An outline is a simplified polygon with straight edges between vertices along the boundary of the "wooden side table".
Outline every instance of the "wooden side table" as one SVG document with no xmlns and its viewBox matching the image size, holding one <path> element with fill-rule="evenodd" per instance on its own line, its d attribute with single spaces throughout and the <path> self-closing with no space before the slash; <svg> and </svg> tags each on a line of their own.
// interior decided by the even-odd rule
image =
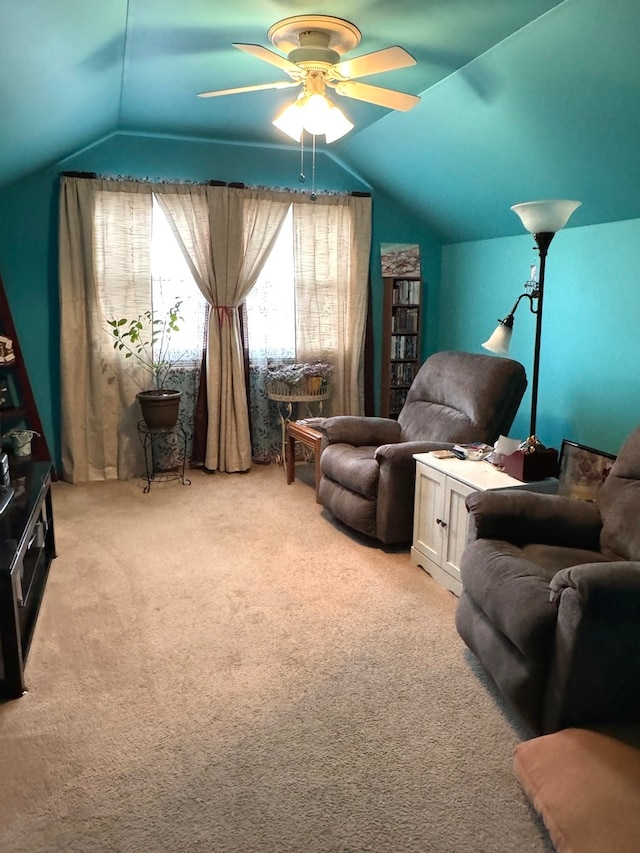
<svg viewBox="0 0 640 853">
<path fill-rule="evenodd" d="M 286 424 L 291 421 L 294 405 L 299 407 L 304 405 L 310 418 L 313 416 L 312 405 L 317 405 L 317 418 L 321 415 L 324 401 L 330 396 L 327 382 L 317 391 L 302 390 L 281 382 L 272 382 L 267 384 L 268 398 L 276 403 L 282 431 L 282 457 L 277 462 L 283 461 L 286 454 Z"/>
<path fill-rule="evenodd" d="M 319 485 L 321 476 L 320 461 L 322 433 L 312 427 L 302 422 L 286 420 L 286 440 L 285 465 L 288 485 L 295 481 L 295 442 L 298 441 L 312 450 L 314 455 L 315 473 L 316 503 L 319 503 Z"/>
</svg>

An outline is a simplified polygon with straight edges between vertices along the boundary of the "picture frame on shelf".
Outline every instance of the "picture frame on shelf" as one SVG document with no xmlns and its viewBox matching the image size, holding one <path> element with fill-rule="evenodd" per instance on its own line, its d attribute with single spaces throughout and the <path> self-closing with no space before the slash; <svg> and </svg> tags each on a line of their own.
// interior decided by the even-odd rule
<svg viewBox="0 0 640 853">
<path fill-rule="evenodd" d="M 593 501 L 598 490 L 606 480 L 615 461 L 616 456 L 594 448 L 589 447 L 567 439 L 563 439 L 560 453 L 558 494 L 586 501 Z"/>
<path fill-rule="evenodd" d="M 8 379 L 0 377 L 0 410 L 12 408 L 15 406 L 12 390 Z"/>
</svg>

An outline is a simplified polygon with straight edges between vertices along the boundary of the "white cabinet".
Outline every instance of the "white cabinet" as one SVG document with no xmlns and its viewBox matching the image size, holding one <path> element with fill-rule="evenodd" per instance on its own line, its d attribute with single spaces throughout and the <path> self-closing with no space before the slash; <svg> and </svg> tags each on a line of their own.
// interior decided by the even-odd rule
<svg viewBox="0 0 640 853">
<path fill-rule="evenodd" d="M 439 459 L 430 453 L 423 453 L 414 455 L 417 464 L 414 511 L 414 530 L 411 557 L 413 561 L 427 571 L 439 583 L 459 596 L 462 589 L 459 567 L 461 557 L 467 541 L 468 517 L 465 502 L 466 496 L 474 491 L 512 487 L 522 487 L 523 483 L 493 468 L 489 463 L 483 462 L 460 460 L 456 458 Z"/>
</svg>

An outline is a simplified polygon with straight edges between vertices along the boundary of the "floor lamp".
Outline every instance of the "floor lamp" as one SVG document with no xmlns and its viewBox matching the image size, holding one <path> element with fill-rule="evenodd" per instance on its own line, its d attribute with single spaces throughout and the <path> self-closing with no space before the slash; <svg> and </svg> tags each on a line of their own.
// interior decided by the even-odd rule
<svg viewBox="0 0 640 853">
<path fill-rule="evenodd" d="M 526 229 L 534 236 L 540 261 L 538 280 L 533 267 L 530 280 L 525 283 L 525 292 L 520 295 L 509 314 L 501 321 L 492 335 L 482 346 L 486 349 L 501 355 L 507 355 L 512 333 L 515 312 L 522 298 L 529 299 L 530 309 L 536 316 L 536 324 L 531 391 L 531 403 L 530 436 L 535 436 L 536 432 L 539 368 L 543 302 L 546 259 L 549 246 L 556 232 L 562 229 L 581 202 L 570 200 L 546 200 L 516 204 L 510 208 L 518 215 Z"/>
</svg>

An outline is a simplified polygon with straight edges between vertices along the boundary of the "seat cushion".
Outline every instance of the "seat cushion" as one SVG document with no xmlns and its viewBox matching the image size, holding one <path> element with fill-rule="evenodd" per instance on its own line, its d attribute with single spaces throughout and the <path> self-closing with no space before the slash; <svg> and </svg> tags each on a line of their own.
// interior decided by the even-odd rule
<svg viewBox="0 0 640 853">
<path fill-rule="evenodd" d="M 640 751 L 630 744 L 599 732 L 570 728 L 518 744 L 514 756 L 514 771 L 530 801 L 544 822 L 558 853 L 601 853 L 608 850 L 617 853 L 636 853 L 640 848 Z"/>
<path fill-rule="evenodd" d="M 484 613 L 491 624 L 514 644 L 525 657 L 541 663 L 548 659 L 554 637 L 557 613 L 556 605 L 551 599 L 550 581 L 558 570 L 567 566 L 605 560 L 600 553 L 555 546 L 532 545 L 521 548 L 501 540 L 479 539 L 469 544 L 461 559 L 461 579 L 466 592 Z"/>
<path fill-rule="evenodd" d="M 379 466 L 374 457 L 377 447 L 369 446 L 355 446 L 339 443 L 328 446 L 323 452 L 321 458 L 321 469 L 324 476 L 340 484 L 345 488 L 370 500 L 375 500 L 378 492 Z"/>
</svg>

